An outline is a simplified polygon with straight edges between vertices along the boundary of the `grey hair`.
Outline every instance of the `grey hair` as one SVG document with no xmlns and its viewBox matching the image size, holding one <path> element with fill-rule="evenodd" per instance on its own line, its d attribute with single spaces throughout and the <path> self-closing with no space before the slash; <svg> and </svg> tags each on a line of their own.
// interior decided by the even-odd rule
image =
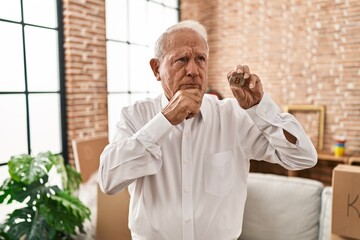
<svg viewBox="0 0 360 240">
<path fill-rule="evenodd" d="M 163 58 L 165 45 L 170 34 L 176 31 L 180 31 L 185 29 L 189 29 L 192 30 L 198 34 L 204 41 L 206 45 L 207 51 L 207 55 L 209 55 L 209 49 L 207 36 L 207 32 L 204 26 L 198 22 L 196 21 L 190 20 L 187 20 L 179 22 L 178 23 L 170 27 L 163 33 L 160 36 L 157 40 L 154 47 L 154 54 L 156 58 L 160 59 Z"/>
</svg>

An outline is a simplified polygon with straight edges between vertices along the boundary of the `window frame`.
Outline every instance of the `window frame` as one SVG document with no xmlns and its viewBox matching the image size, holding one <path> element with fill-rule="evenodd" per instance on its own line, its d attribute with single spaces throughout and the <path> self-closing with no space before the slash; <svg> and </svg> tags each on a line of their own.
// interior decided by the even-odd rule
<svg viewBox="0 0 360 240">
<path fill-rule="evenodd" d="M 13 24 L 17 24 L 21 25 L 22 39 L 23 60 L 24 74 L 24 81 L 25 87 L 24 91 L 0 91 L 0 95 L 18 95 L 25 96 L 26 124 L 27 146 L 27 154 L 38 154 L 31 151 L 31 139 L 29 99 L 29 94 L 58 94 L 59 99 L 60 103 L 60 122 L 61 152 L 57 153 L 62 155 L 66 163 L 68 163 L 68 155 L 67 132 L 66 102 L 65 68 L 64 57 L 64 39 L 63 16 L 63 9 L 62 0 L 56 0 L 57 22 L 57 27 L 50 27 L 27 23 L 24 22 L 24 5 L 23 0 L 20 0 L 21 21 L 17 21 L 6 19 L 0 18 L 0 22 L 4 22 Z M 37 27 L 38 28 L 53 30 L 57 32 L 57 38 L 58 44 L 57 48 L 58 54 L 59 86 L 59 90 L 55 91 L 29 91 L 28 88 L 27 62 L 26 57 L 25 28 L 25 26 Z M 0 168 L 5 166 L 9 163 L 7 162 L 0 163 Z"/>
</svg>

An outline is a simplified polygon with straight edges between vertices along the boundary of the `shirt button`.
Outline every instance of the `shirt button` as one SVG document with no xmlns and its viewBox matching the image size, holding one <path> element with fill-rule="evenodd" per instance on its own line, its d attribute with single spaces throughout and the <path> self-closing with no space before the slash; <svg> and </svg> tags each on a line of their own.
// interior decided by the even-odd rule
<svg viewBox="0 0 360 240">
<path fill-rule="evenodd" d="M 184 188 L 184 192 L 187 193 L 189 192 L 189 189 L 188 188 Z"/>
<path fill-rule="evenodd" d="M 191 218 L 189 218 L 185 220 L 185 223 L 190 223 L 191 222 Z"/>
<path fill-rule="evenodd" d="M 188 160 L 183 160 L 184 165 L 185 164 L 188 164 Z"/>
</svg>

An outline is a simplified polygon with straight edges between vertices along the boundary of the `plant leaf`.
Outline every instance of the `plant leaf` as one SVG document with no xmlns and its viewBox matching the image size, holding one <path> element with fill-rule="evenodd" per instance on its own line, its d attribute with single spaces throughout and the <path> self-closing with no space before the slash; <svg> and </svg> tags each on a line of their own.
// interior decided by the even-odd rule
<svg viewBox="0 0 360 240">
<path fill-rule="evenodd" d="M 51 155 L 53 156 L 49 156 L 49 157 L 53 163 L 56 168 L 57 173 L 61 176 L 62 186 L 65 188 L 68 184 L 68 177 L 65 166 L 64 160 L 62 156 L 60 155 Z"/>
<path fill-rule="evenodd" d="M 78 198 L 73 196 L 66 192 L 60 191 L 50 197 L 40 208 L 40 212 L 45 218 L 48 224 L 53 227 L 59 231 L 69 234 L 74 234 L 77 226 L 81 231 L 83 228 L 83 223 L 86 219 L 90 219 L 90 209 L 83 204 Z"/>
<path fill-rule="evenodd" d="M 6 234 L 12 239 L 21 239 L 23 238 L 31 240 L 37 240 L 48 239 L 48 226 L 46 223 L 44 218 L 40 215 L 38 213 L 33 207 L 27 207 L 18 209 L 11 213 L 9 218 L 6 223 L 9 228 Z"/>
<path fill-rule="evenodd" d="M 0 240 L 12 240 L 16 239 L 37 240 L 49 239 L 50 240 L 68 239 L 72 239 L 70 235 L 63 233 L 48 225 L 43 216 L 39 212 L 36 208 L 28 206 L 14 211 L 7 220 L 4 224 L 0 225 Z"/>
<path fill-rule="evenodd" d="M 55 156 L 49 152 L 48 152 L 38 154 L 35 158 L 29 155 L 25 154 L 20 155 L 11 157 L 8 163 L 9 173 L 12 179 L 18 182 L 21 182 L 26 184 L 30 184 L 35 181 L 39 180 L 43 176 L 48 174 L 48 172 L 54 163 L 53 163 Z"/>
<path fill-rule="evenodd" d="M 14 201 L 26 203 L 27 207 L 21 208 L 8 215 L 8 217 L 0 227 L 0 240 L 9 239 L 35 240 L 42 239 L 71 239 L 71 235 L 79 231 L 84 233 L 83 223 L 86 219 L 90 219 L 90 210 L 76 197 L 70 194 L 75 190 L 77 190 L 81 182 L 81 175 L 70 165 L 65 165 L 64 160 L 61 155 L 55 155 L 50 152 L 38 154 L 35 158 L 25 154 L 12 157 L 8 163 L 10 176 L 11 178 L 5 180 L 0 189 L 0 203 L 4 202 L 8 204 Z M 60 190 L 58 186 L 49 186 L 48 180 L 50 168 L 56 167 L 57 173 L 61 175 L 62 179 L 62 185 L 66 191 Z"/>
<path fill-rule="evenodd" d="M 33 204 L 34 201 L 40 201 L 43 197 L 43 196 L 56 194 L 54 193 L 61 190 L 56 186 L 49 187 L 44 184 L 48 181 L 48 177 L 49 176 L 45 175 L 37 181 L 33 182 L 29 185 L 25 184 L 21 182 L 17 182 L 10 179 L 7 179 L 3 184 L 0 189 L 0 203 L 5 202 L 8 204 L 15 200 L 19 202 L 23 202 Z M 7 199 L 8 195 L 10 197 Z"/>
<path fill-rule="evenodd" d="M 0 224 L 0 240 L 10 240 L 10 236 L 5 232 L 5 229 L 6 225 L 4 224 Z"/>
<path fill-rule="evenodd" d="M 80 173 L 76 171 L 76 169 L 70 165 L 66 165 L 66 172 L 68 177 L 68 181 L 66 186 L 64 186 L 64 190 L 66 190 L 72 193 L 78 189 L 82 181 Z"/>
<path fill-rule="evenodd" d="M 3 203 L 11 190 L 12 189 L 9 189 L 10 182 L 13 181 L 9 178 L 5 179 L 1 187 L 0 188 L 0 204 Z"/>
</svg>

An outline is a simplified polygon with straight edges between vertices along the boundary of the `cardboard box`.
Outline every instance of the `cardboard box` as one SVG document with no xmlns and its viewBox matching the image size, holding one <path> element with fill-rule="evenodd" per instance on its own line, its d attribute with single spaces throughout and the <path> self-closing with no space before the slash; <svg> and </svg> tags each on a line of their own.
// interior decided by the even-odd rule
<svg viewBox="0 0 360 240">
<path fill-rule="evenodd" d="M 332 183 L 333 187 L 332 220 L 332 233 L 339 236 L 360 239 L 360 166 L 343 165 L 339 165 L 333 169 L 333 181 Z"/>
<path fill-rule="evenodd" d="M 353 238 L 343 237 L 338 235 L 332 234 L 331 236 L 331 240 L 357 240 Z"/>
<path fill-rule="evenodd" d="M 128 217 L 130 197 L 128 190 L 126 189 L 114 195 L 107 195 L 102 192 L 98 186 L 97 209 L 96 234 L 96 239 L 101 240 L 131 240 L 131 233 L 128 227 Z"/>
</svg>

